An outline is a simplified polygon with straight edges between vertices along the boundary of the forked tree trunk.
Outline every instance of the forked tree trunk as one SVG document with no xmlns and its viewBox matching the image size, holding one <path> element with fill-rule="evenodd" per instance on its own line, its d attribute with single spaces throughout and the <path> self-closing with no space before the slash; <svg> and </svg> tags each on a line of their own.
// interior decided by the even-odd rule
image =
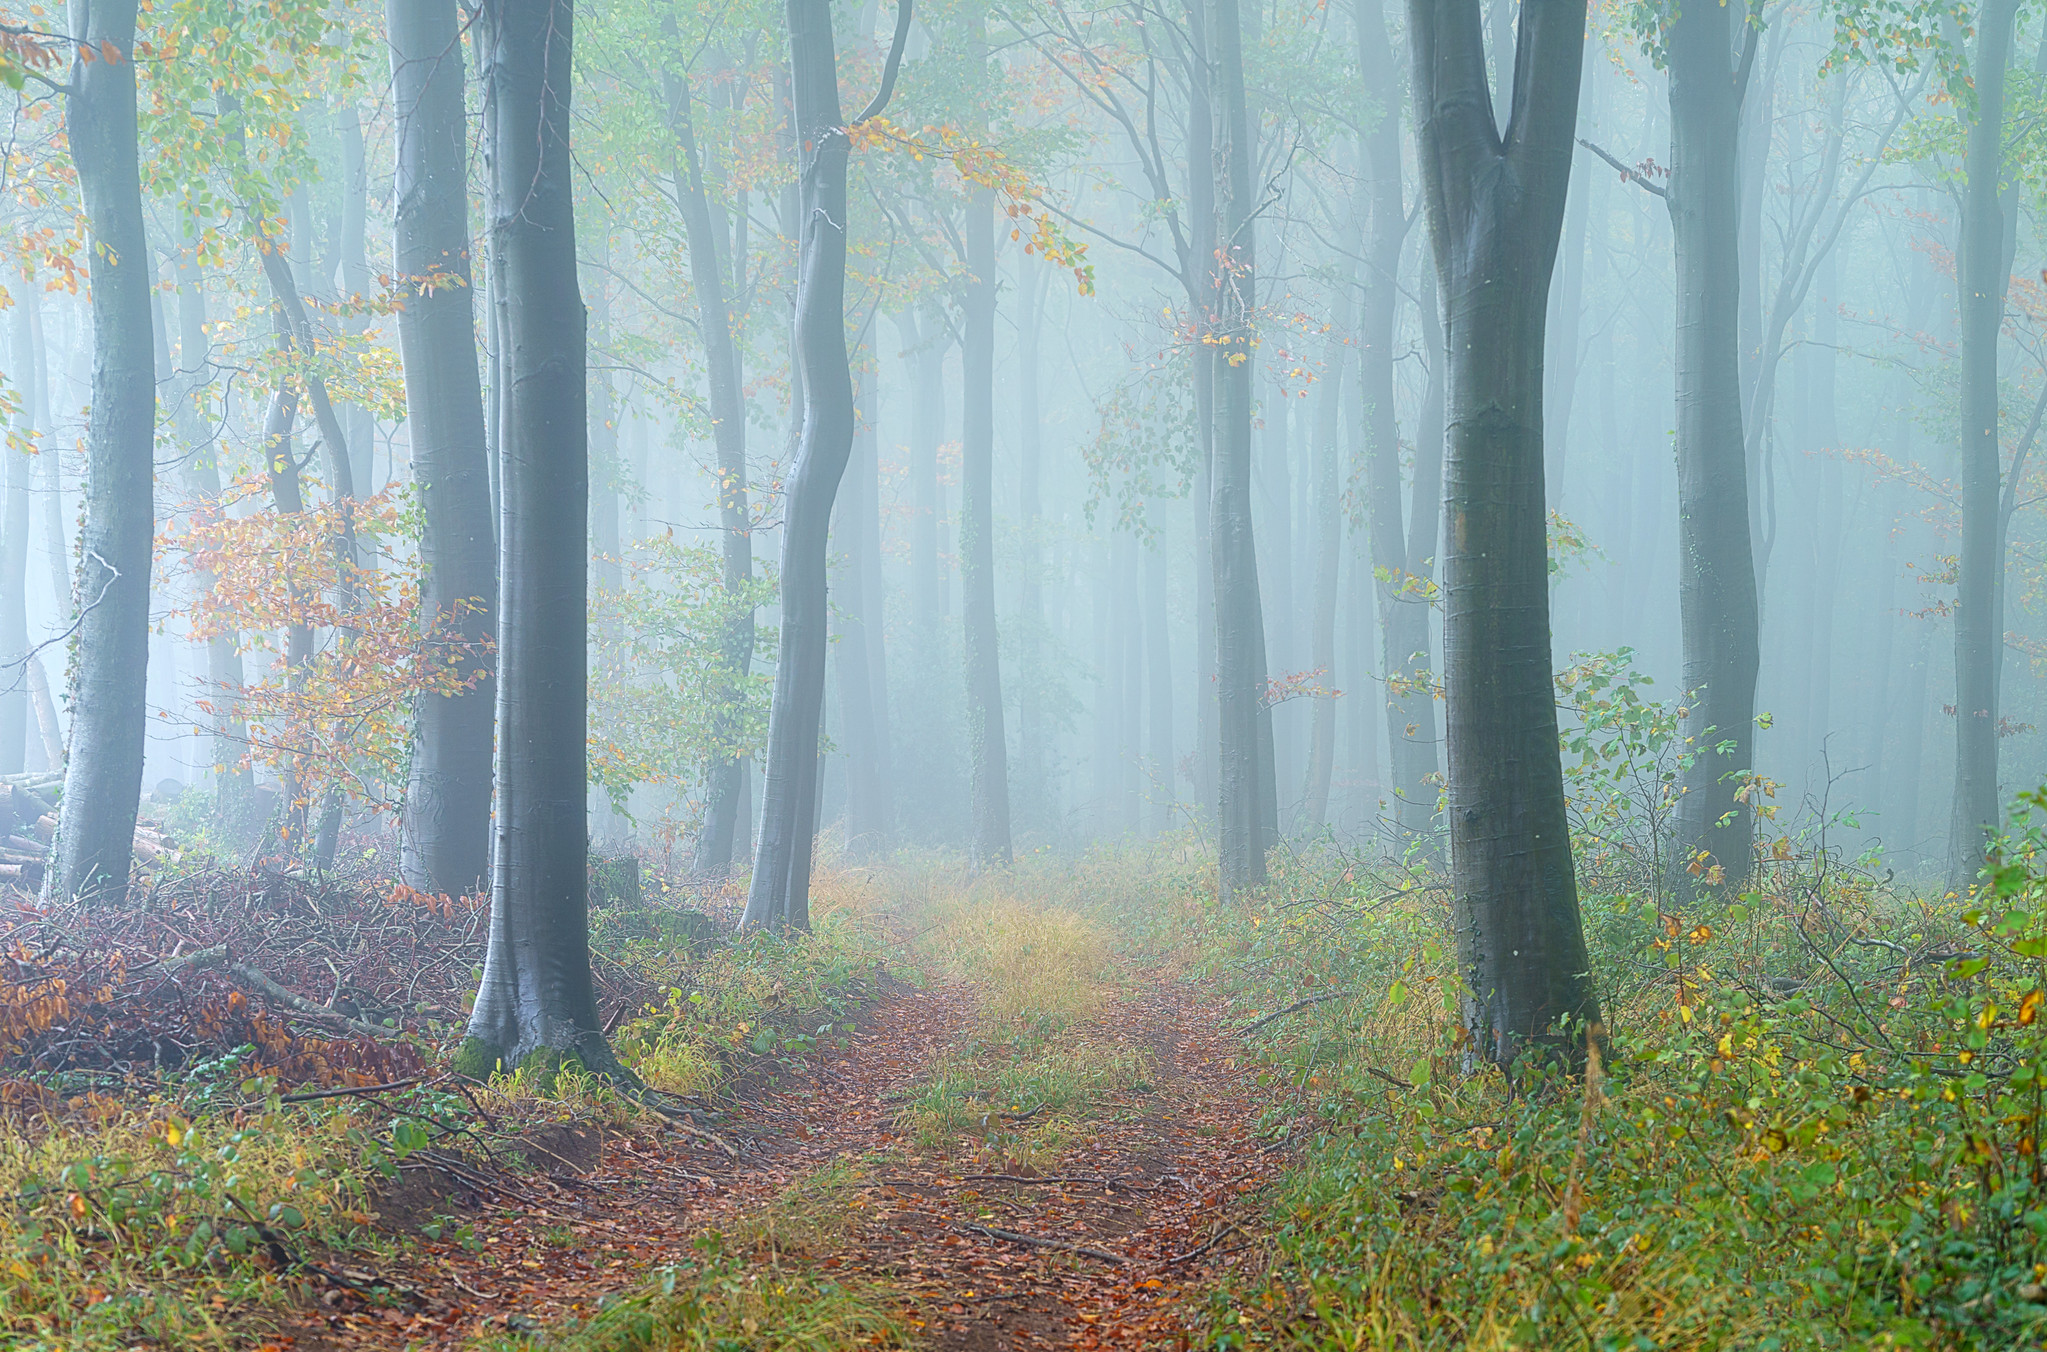
<svg viewBox="0 0 2047 1352">
<path fill-rule="evenodd" d="M 1998 709 L 1995 670 L 2002 639 L 1996 617 L 1997 581 L 2003 567 L 2000 509 L 2002 456 L 1999 423 L 1998 344 L 2010 274 L 2000 199 L 2007 68 L 2010 58 L 2018 0 L 1989 0 L 1979 18 L 1971 65 L 1977 105 L 1968 129 L 1960 243 L 1956 258 L 1961 334 L 1961 529 L 1954 636 L 1956 754 L 1948 872 L 1948 889 L 1966 895 L 1977 879 L 1988 841 L 2003 819 L 1998 786 Z"/>
<path fill-rule="evenodd" d="M 969 202 L 965 226 L 967 277 L 964 289 L 962 487 L 959 542 L 962 580 L 962 607 L 971 806 L 970 858 L 977 868 L 1006 868 L 1013 862 L 1006 747 L 994 584 L 993 440 L 994 342 L 998 279 L 995 268 L 993 191 L 982 187 Z"/>
<path fill-rule="evenodd" d="M 136 0 L 73 0 L 71 14 L 77 48 L 99 59 L 72 63 L 66 127 L 89 230 L 93 363 L 91 413 L 87 431 L 86 520 L 75 595 L 83 599 L 77 627 L 69 756 L 61 815 L 45 894 L 55 899 L 117 900 L 126 895 L 144 759 L 150 587 L 154 528 L 153 477 L 155 378 L 148 256 L 139 178 L 135 48 Z"/>
<path fill-rule="evenodd" d="M 1255 372 L 1256 312 L 1251 139 L 1243 76 L 1241 23 L 1236 0 L 1207 0 L 1209 57 L 1222 107 L 1222 133 L 1215 158 L 1219 242 L 1214 289 L 1216 311 L 1213 333 L 1215 404 L 1211 521 L 1217 645 L 1216 668 L 1220 770 L 1218 801 L 1219 877 L 1226 898 L 1263 884 L 1266 852 L 1276 842 L 1277 804 L 1272 762 L 1271 713 L 1266 697 L 1265 645 L 1251 502 L 1252 381 Z"/>
<path fill-rule="evenodd" d="M 570 134 L 572 12 L 569 0 L 484 0 L 477 43 L 492 137 L 488 198 L 493 261 L 506 307 L 502 439 L 498 720 L 499 772 L 490 928 L 484 974 L 457 1065 L 471 1075 L 534 1060 L 576 1059 L 596 1070 L 621 1074 L 600 1029 L 589 963 L 587 924 L 587 336 L 577 268 Z"/>
<path fill-rule="evenodd" d="M 1740 790 L 1753 761 L 1755 698 L 1760 651 L 1756 568 L 1751 543 L 1740 378 L 1740 119 L 1749 62 L 1736 62 L 1728 8 L 1685 8 L 1667 30 L 1673 156 L 1667 196 L 1676 254 L 1676 391 L 1680 585 L 1684 698 L 1692 754 L 1682 777 L 1671 879 L 1683 893 L 1715 863 L 1737 888 L 1750 870 L 1754 817 Z"/>
<path fill-rule="evenodd" d="M 1465 1020 L 1480 1055 L 1507 1067 L 1530 1045 L 1577 1057 L 1600 1013 L 1587 970 L 1565 807 L 1551 664 L 1542 434 L 1543 352 L 1546 303 L 1568 184 L 1586 16 L 1585 0 L 1526 0 L 1521 9 L 1516 84 L 1504 142 L 1494 124 L 1477 0 L 1409 0 L 1420 177 L 1446 321 L 1447 383 L 1445 630 L 1449 802 L 1454 924 L 1466 989 Z"/>
<path fill-rule="evenodd" d="M 808 897 L 818 791 L 818 754 L 827 648 L 827 547 L 832 504 L 851 449 L 855 418 L 844 319 L 849 134 L 841 110 L 830 0 L 786 0 L 792 106 L 797 145 L 798 266 L 794 344 L 804 394 L 799 440 L 785 494 L 782 614 L 760 828 L 743 929 L 808 929 Z M 864 117 L 876 115 L 886 104 L 908 30 L 911 0 L 898 0 L 898 25 L 879 93 Z"/>
<path fill-rule="evenodd" d="M 746 408 L 741 359 L 735 338 L 725 261 L 694 128 L 692 94 L 684 72 L 671 65 L 664 75 L 664 93 L 677 150 L 674 172 L 688 246 L 692 287 L 697 299 L 698 323 L 703 340 L 718 473 L 723 586 L 730 595 L 740 595 L 752 585 L 753 567 L 747 460 Z M 741 809 L 741 759 L 735 747 L 710 766 L 705 821 L 698 838 L 693 866 L 701 874 L 717 877 L 730 870 Z M 724 659 L 735 680 L 723 693 L 713 721 L 716 739 L 728 747 L 737 740 L 741 697 L 739 685 L 751 667 L 755 646 L 755 620 L 751 609 L 734 616 L 723 638 Z"/>
<path fill-rule="evenodd" d="M 408 883 L 426 892 L 462 895 L 482 888 L 490 866 L 495 686 L 489 642 L 496 633 L 498 589 L 483 403 L 475 330 L 476 299 L 470 255 L 461 20 L 454 0 L 387 0 L 397 144 L 395 182 L 395 261 L 405 303 L 397 313 L 414 478 L 421 496 L 421 624 L 462 672 L 483 671 L 483 680 L 459 694 L 417 697 L 401 862 Z"/>
</svg>

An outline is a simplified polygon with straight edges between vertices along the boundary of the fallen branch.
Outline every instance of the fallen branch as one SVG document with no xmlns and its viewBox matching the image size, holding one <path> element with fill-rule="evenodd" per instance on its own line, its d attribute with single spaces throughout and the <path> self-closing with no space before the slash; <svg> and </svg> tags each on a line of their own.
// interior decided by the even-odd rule
<svg viewBox="0 0 2047 1352">
<path fill-rule="evenodd" d="M 1209 1251 L 1226 1236 L 1243 1228 L 1241 1222 L 1232 1222 L 1215 1233 L 1209 1240 L 1192 1250 L 1165 1260 L 1167 1266 L 1177 1265 L 1191 1260 Z"/>
<path fill-rule="evenodd" d="M 954 1227 L 956 1233 L 980 1235 L 1033 1248 L 1069 1252 L 1116 1265 L 1127 1265 L 1129 1260 L 1119 1255 L 1060 1239 L 1038 1237 L 975 1224 Z"/>
<path fill-rule="evenodd" d="M 1239 1035 L 1247 1035 L 1280 1019 L 1328 1001 L 1348 995 L 1348 990 L 1335 990 L 1302 1000 L 1286 1008 L 1256 1020 L 1237 1030 Z"/>
<path fill-rule="evenodd" d="M 423 1077 L 415 1077 L 369 1086 L 348 1086 L 284 1095 L 278 1100 L 283 1103 L 299 1103 L 344 1096 L 359 1096 L 366 1097 L 414 1086 L 423 1083 Z"/>
<path fill-rule="evenodd" d="M 267 997 L 309 1018 L 341 1024 L 363 1035 L 379 1039 L 394 1040 L 404 1036 L 402 1030 L 375 1025 L 328 1009 L 283 987 L 249 964 L 228 962 L 224 964 L 226 970 L 239 979 L 255 987 Z"/>
<path fill-rule="evenodd" d="M 1146 1192 L 1154 1190 L 1147 1187 L 1138 1187 L 1124 1181 L 1122 1176 L 1111 1178 L 1100 1176 L 1027 1176 L 1007 1174 L 971 1174 L 958 1176 L 961 1182 L 986 1181 L 1019 1184 L 1093 1184 L 1108 1190 L 1122 1189 L 1127 1191 Z"/>
</svg>

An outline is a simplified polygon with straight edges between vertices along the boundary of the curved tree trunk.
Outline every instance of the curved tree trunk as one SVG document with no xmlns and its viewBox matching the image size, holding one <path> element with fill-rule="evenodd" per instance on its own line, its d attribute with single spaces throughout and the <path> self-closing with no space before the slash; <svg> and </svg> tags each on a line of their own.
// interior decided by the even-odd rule
<svg viewBox="0 0 2047 1352">
<path fill-rule="evenodd" d="M 405 377 L 411 454 L 422 503 L 421 622 L 465 669 L 487 671 L 480 683 L 457 695 L 422 695 L 416 703 L 410 778 L 406 793 L 403 867 L 408 883 L 426 892 L 459 895 L 480 889 L 488 872 L 493 779 L 495 681 L 485 647 L 497 629 L 497 579 L 467 213 L 466 124 L 459 16 L 454 0 L 386 0 L 398 136 L 394 190 L 396 270 L 404 281 L 398 328 Z"/>
<path fill-rule="evenodd" d="M 587 925 L 587 337 L 577 269 L 569 132 L 573 17 L 569 0 L 484 0 L 478 46 L 491 129 L 488 194 L 493 261 L 505 303 L 506 400 L 501 431 L 501 606 L 497 703 L 500 766 L 489 940 L 483 977 L 458 1066 L 472 1074 L 534 1058 L 577 1058 L 594 1069 L 618 1072 L 600 1029 L 589 964 Z"/>
<path fill-rule="evenodd" d="M 1584 0 L 1526 0 L 1521 11 L 1516 83 L 1505 142 L 1494 127 L 1477 0 L 1409 0 L 1422 187 L 1446 319 L 1448 434 L 1446 450 L 1445 669 L 1453 915 L 1466 989 L 1465 1022 L 1481 1055 L 1506 1067 L 1530 1044 L 1577 1056 L 1600 1013 L 1587 971 L 1566 814 L 1551 667 L 1542 414 L 1545 309 L 1569 177 L 1586 12 Z"/>
<path fill-rule="evenodd" d="M 808 929 L 808 896 L 817 803 L 818 746 L 826 669 L 827 549 L 832 505 L 849 456 L 855 421 L 844 317 L 849 137 L 841 112 L 830 0 L 786 0 L 792 104 L 797 143 L 799 252 L 794 343 L 804 396 L 798 446 L 785 492 L 782 615 L 759 837 L 743 928 Z M 880 93 L 868 117 L 885 106 L 908 27 L 910 0 L 898 0 L 898 27 Z"/>
<path fill-rule="evenodd" d="M 153 477 L 155 378 L 148 256 L 139 180 L 135 52 L 136 0 L 74 0 L 72 11 L 80 51 L 112 52 L 112 58 L 73 61 L 66 126 L 89 229 L 93 353 L 92 404 L 87 436 L 86 521 L 75 595 L 80 606 L 72 687 L 70 745 L 62 809 L 45 893 L 55 898 L 117 900 L 126 893 L 144 760 L 150 588 L 154 526 Z"/>
</svg>

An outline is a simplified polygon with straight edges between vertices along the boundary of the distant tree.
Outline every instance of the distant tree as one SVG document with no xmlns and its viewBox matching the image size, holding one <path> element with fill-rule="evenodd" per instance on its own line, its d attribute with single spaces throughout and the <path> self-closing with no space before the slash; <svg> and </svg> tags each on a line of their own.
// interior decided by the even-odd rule
<svg viewBox="0 0 2047 1352">
<path fill-rule="evenodd" d="M 52 897 L 115 900 L 126 894 L 143 771 L 154 529 L 153 465 L 157 379 L 150 299 L 151 270 L 142 208 L 137 117 L 136 0 L 73 5 L 75 54 L 66 88 L 68 138 L 83 202 L 89 241 L 93 358 L 83 541 L 73 593 L 79 600 L 70 707 L 72 719 L 62 810 L 45 892 Z"/>
<path fill-rule="evenodd" d="M 779 652 L 771 713 L 761 823 L 743 928 L 808 929 L 808 898 L 818 790 L 818 754 L 827 651 L 826 555 L 833 502 L 851 450 L 855 412 L 844 317 L 848 165 L 852 132 L 842 114 L 830 0 L 787 0 L 792 106 L 796 132 L 799 247 L 794 344 L 803 395 L 799 441 L 786 489 Z M 852 127 L 881 113 L 890 98 L 910 24 L 911 0 L 899 0 L 896 31 L 877 94 Z"/>
<path fill-rule="evenodd" d="M 1586 0 L 1526 0 L 1521 7 L 1512 97 L 1503 141 L 1489 95 L 1479 0 L 1408 0 L 1420 177 L 1444 314 L 1448 373 L 1444 643 L 1453 919 L 1466 988 L 1465 1021 L 1482 1056 L 1507 1067 L 1530 1045 L 1581 1055 L 1578 1034 L 1560 1026 L 1598 1020 L 1577 900 L 1552 681 L 1543 448 L 1543 359 L 1547 300 L 1569 180 L 1586 19 Z"/>
<path fill-rule="evenodd" d="M 421 625 L 446 643 L 450 665 L 475 665 L 497 626 L 496 550 L 475 327 L 476 299 L 471 266 L 461 21 L 454 0 L 388 0 L 387 13 L 397 145 L 394 182 L 395 264 L 402 301 L 396 320 L 404 370 L 411 459 L 421 502 Z M 403 863 L 408 883 L 425 892 L 459 895 L 479 889 L 489 870 L 494 741 L 495 678 L 487 674 L 453 693 L 419 696 L 406 802 Z"/>
<path fill-rule="evenodd" d="M 570 144 L 573 34 L 571 0 L 485 0 L 478 12 L 477 50 L 484 91 L 487 196 L 494 283 L 502 305 L 501 556 L 497 730 L 499 769 L 491 917 L 484 973 L 458 1064 L 471 1074 L 539 1058 L 577 1058 L 593 1068 L 616 1068 L 599 1023 L 589 963 L 587 912 L 587 414 L 586 319 L 578 279 Z"/>
</svg>

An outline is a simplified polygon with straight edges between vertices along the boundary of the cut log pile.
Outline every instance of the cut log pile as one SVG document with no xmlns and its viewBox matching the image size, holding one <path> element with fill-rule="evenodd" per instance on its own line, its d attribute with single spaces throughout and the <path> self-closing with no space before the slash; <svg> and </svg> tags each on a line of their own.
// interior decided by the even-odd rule
<svg viewBox="0 0 2047 1352">
<path fill-rule="evenodd" d="M 57 828 L 57 804 L 62 792 L 62 774 L 53 771 L 0 776 L 0 886 L 10 885 L 37 892 L 43 885 L 50 846 Z M 176 857 L 177 843 L 157 822 L 138 819 L 134 840 L 136 862 L 152 866 Z"/>
</svg>

